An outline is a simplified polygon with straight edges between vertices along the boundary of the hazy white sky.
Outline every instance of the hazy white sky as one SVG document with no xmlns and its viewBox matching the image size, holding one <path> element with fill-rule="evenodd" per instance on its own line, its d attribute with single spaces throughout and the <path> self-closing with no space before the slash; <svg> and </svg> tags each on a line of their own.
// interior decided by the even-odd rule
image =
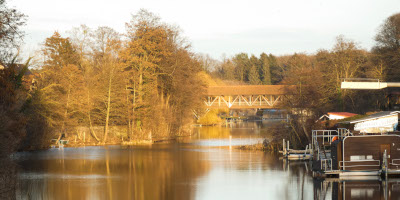
<svg viewBox="0 0 400 200">
<path fill-rule="evenodd" d="M 192 43 L 193 51 L 208 54 L 219 60 L 223 55 L 230 56 L 242 52 L 258 55 L 263 52 L 279 55 L 288 54 L 296 52 L 315 53 L 318 49 L 329 49 L 333 46 L 336 36 L 343 34 L 348 38 L 353 39 L 364 48 L 369 49 L 374 45 L 374 37 L 379 27 L 387 17 L 400 11 L 400 0 L 260 0 L 199 0 L 195 1 L 185 0 L 49 0 L 9 0 L 8 5 L 16 8 L 28 16 L 28 24 L 25 28 L 27 35 L 25 39 L 25 51 L 31 51 L 38 47 L 38 43 L 42 43 L 46 37 L 50 37 L 55 30 L 59 31 L 63 36 L 67 36 L 66 31 L 83 23 L 92 28 L 100 26 L 108 26 L 120 32 L 125 32 L 125 23 L 131 19 L 131 14 L 135 14 L 139 9 L 144 8 L 158 15 L 167 23 L 178 25 L 183 30 L 183 34 Z"/>
</svg>

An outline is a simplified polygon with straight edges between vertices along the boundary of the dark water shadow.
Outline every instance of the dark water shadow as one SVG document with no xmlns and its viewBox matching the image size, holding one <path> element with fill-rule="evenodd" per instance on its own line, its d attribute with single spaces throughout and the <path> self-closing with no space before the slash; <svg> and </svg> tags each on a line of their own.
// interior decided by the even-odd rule
<svg viewBox="0 0 400 200">
<path fill-rule="evenodd" d="M 0 199 L 9 200 L 16 199 L 16 195 L 17 181 L 16 176 L 17 178 L 17 171 L 16 173 L 17 165 L 10 159 L 6 158 L 4 159 L 0 159 Z"/>
<path fill-rule="evenodd" d="M 317 179 L 313 179 L 314 187 L 314 199 L 317 200 L 327 199 L 338 200 L 350 199 L 359 200 L 385 200 L 400 199 L 400 179 L 396 178 L 390 178 L 387 180 L 381 180 L 380 177 L 354 177 L 349 180 L 342 180 L 337 178 Z"/>
</svg>

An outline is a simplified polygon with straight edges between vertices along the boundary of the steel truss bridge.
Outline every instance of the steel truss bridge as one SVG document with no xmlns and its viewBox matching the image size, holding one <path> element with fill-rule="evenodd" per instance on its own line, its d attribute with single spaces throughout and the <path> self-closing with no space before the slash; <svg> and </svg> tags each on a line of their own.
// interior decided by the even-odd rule
<svg viewBox="0 0 400 200">
<path fill-rule="evenodd" d="M 280 85 L 242 85 L 240 86 L 212 86 L 208 87 L 206 96 L 204 102 L 207 108 L 218 108 L 241 109 L 254 109 L 260 108 L 264 109 L 273 108 L 279 108 L 282 101 L 285 97 L 284 96 L 290 93 L 294 86 Z"/>
</svg>

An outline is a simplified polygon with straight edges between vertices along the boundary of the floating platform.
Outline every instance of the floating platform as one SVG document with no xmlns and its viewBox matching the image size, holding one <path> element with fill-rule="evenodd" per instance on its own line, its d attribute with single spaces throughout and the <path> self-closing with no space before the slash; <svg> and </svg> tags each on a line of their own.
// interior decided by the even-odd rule
<svg viewBox="0 0 400 200">
<path fill-rule="evenodd" d="M 340 179 L 342 177 L 346 177 L 353 176 L 351 177 L 364 176 L 380 176 L 381 172 L 379 171 L 356 171 L 352 172 L 348 171 L 340 171 L 339 174 Z"/>
<path fill-rule="evenodd" d="M 289 154 L 288 156 L 287 154 L 287 159 L 292 160 L 310 160 L 312 158 L 311 154 Z"/>
<path fill-rule="evenodd" d="M 285 142 L 285 139 L 283 139 L 283 150 L 278 152 L 281 153 L 282 153 L 283 156 L 289 160 L 311 160 L 312 158 L 312 149 L 307 148 L 312 145 L 311 144 L 306 146 L 306 149 L 304 150 L 294 150 L 289 148 L 289 141 Z"/>
</svg>

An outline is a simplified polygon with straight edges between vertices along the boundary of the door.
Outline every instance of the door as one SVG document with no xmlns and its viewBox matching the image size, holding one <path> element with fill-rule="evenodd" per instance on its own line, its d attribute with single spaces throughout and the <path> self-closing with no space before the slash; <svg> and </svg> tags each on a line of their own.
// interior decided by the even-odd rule
<svg viewBox="0 0 400 200">
<path fill-rule="evenodd" d="M 380 155 L 381 159 L 380 159 L 383 163 L 383 155 L 385 150 L 386 150 L 387 160 L 388 162 L 389 163 L 391 163 L 391 159 L 390 155 L 391 151 L 390 153 L 391 145 L 389 144 L 381 144 L 380 147 Z M 388 165 L 388 169 L 389 168 L 389 164 L 388 163 Z"/>
</svg>

